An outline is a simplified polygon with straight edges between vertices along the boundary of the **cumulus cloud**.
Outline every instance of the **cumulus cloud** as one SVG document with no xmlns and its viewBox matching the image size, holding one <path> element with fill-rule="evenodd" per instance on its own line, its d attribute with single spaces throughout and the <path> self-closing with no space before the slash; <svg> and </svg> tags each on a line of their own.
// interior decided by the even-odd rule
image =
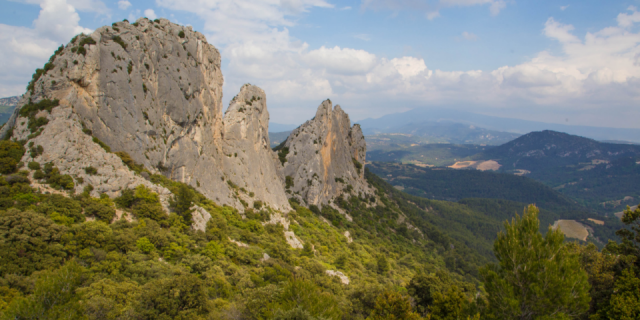
<svg viewBox="0 0 640 320">
<path fill-rule="evenodd" d="M 154 10 L 152 9 L 146 9 L 144 12 L 144 16 L 152 20 L 156 19 L 157 17 Z"/>
<path fill-rule="evenodd" d="M 626 10 L 630 13 L 620 13 L 617 18 L 618 23 L 620 27 L 622 27 L 626 28 L 630 27 L 635 23 L 640 22 L 640 12 L 637 12 L 637 8 L 635 6 L 631 6 Z"/>
<path fill-rule="evenodd" d="M 19 95 L 23 93 L 25 85 L 30 79 L 32 74 L 36 68 L 41 68 L 58 46 L 69 41 L 75 35 L 81 33 L 87 34 L 93 32 L 89 29 L 79 26 L 80 18 L 73 5 L 64 0 L 47 0 L 39 3 L 41 8 L 38 18 L 33 23 L 34 28 L 20 27 L 0 24 L 0 42 L 4 44 L 0 48 L 0 61 L 5 62 L 0 65 L 0 96 Z"/>
<path fill-rule="evenodd" d="M 124 10 L 128 9 L 131 5 L 131 3 L 129 1 L 125 0 L 122 0 L 118 1 L 118 7 L 120 10 Z"/>
<path fill-rule="evenodd" d="M 563 50 L 557 55 L 543 50 L 524 63 L 504 66 L 493 70 L 446 70 L 430 69 L 425 59 L 409 55 L 386 58 L 357 48 L 329 47 L 310 48 L 308 44 L 291 36 L 288 29 L 296 26 L 296 13 L 290 8 L 267 0 L 255 2 L 250 6 L 244 1 L 217 1 L 199 0 L 199 5 L 185 6 L 178 0 L 159 0 L 159 4 L 171 9 L 190 10 L 205 20 L 205 33 L 209 41 L 221 49 L 225 65 L 225 100 L 234 96 L 241 85 L 247 82 L 258 84 L 268 93 L 271 115 L 280 122 L 299 122 L 313 114 L 314 107 L 322 100 L 330 97 L 349 109 L 353 119 L 398 111 L 402 108 L 387 109 L 387 103 L 411 106 L 430 104 L 446 105 L 457 104 L 508 109 L 524 103 L 542 108 L 561 105 L 566 110 L 596 110 L 605 99 L 609 108 L 620 108 L 640 103 L 640 34 L 631 31 L 636 22 L 636 9 L 632 8 L 618 16 L 618 25 L 577 36 L 573 26 L 552 18 L 547 20 L 542 31 L 545 36 L 558 42 Z M 501 1 L 479 0 L 446 0 L 441 3 L 451 6 L 492 5 Z M 299 13 L 316 7 L 328 7 L 324 2 L 299 0 L 296 7 Z M 362 3 L 370 7 L 414 3 L 410 1 L 389 2 L 370 0 Z M 478 39 L 476 35 L 466 32 L 460 36 L 469 40 Z"/>
<path fill-rule="evenodd" d="M 105 14 L 108 15 L 110 11 L 107 7 L 102 1 L 96 0 L 68 0 L 66 2 L 77 10 L 85 12 L 93 12 L 101 14 Z M 49 1 L 50 0 L 18 0 L 23 3 L 41 5 Z"/>
</svg>

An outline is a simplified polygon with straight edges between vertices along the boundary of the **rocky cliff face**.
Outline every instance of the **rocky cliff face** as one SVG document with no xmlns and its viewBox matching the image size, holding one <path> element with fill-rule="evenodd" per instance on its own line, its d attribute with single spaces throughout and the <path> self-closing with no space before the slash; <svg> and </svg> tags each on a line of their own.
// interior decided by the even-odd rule
<svg viewBox="0 0 640 320">
<path fill-rule="evenodd" d="M 351 126 L 349 117 L 337 104 L 334 109 L 330 100 L 326 100 L 317 109 L 316 116 L 293 131 L 278 152 L 279 157 L 282 162 L 286 189 L 289 196 L 310 205 L 324 205 L 329 203 L 335 198 L 344 194 L 350 194 L 358 196 L 364 196 L 372 193 L 364 177 L 364 167 L 366 155 L 366 143 L 359 125 Z"/>
<path fill-rule="evenodd" d="M 283 212 L 291 210 L 287 197 L 295 197 L 305 203 L 323 205 L 343 194 L 364 195 L 371 193 L 364 180 L 365 142 L 359 126 L 351 127 L 349 118 L 338 105 L 334 110 L 329 100 L 319 107 L 315 118 L 293 131 L 285 146 L 290 152 L 277 154 L 271 150 L 268 132 L 269 115 L 264 91 L 252 85 L 244 85 L 223 116 L 221 99 L 223 79 L 220 70 L 220 54 L 201 34 L 163 19 L 152 21 L 143 18 L 132 24 L 125 21 L 97 29 L 92 35 L 80 35 L 56 52 L 44 69 L 38 71 L 18 106 L 28 109 L 40 101 L 57 100 L 55 106 L 27 112 L 18 107 L 0 134 L 13 134 L 13 139 L 27 141 L 29 148 L 43 146 L 39 151 L 26 153 L 22 162 L 54 163 L 62 173 L 74 176 L 76 193 L 92 184 L 94 197 L 103 192 L 116 197 L 121 190 L 143 184 L 158 192 L 166 205 L 170 192 L 129 169 L 113 152 L 126 152 L 137 163 L 154 173 L 161 173 L 170 178 L 190 185 L 217 203 L 232 206 L 242 210 L 262 204 Z M 87 173 L 87 167 L 97 168 L 97 173 Z M 204 216 L 198 222 L 201 229 L 206 223 Z"/>
<path fill-rule="evenodd" d="M 287 198 L 282 187 L 282 180 L 278 176 L 269 140 L 268 129 L 269 115 L 266 105 L 266 96 L 263 90 L 251 85 L 244 85 L 237 96 L 232 101 L 224 116 L 223 147 L 223 167 L 224 177 L 236 191 L 241 199 L 253 207 L 255 201 L 263 201 L 275 209 L 286 211 L 290 210 Z"/>
<path fill-rule="evenodd" d="M 89 36 L 80 35 L 54 55 L 37 80 L 33 82 L 20 104 L 44 99 L 60 99 L 60 108 L 70 108 L 64 115 L 56 116 L 56 112 L 39 114 L 49 119 L 49 127 L 81 128 L 66 134 L 67 138 L 50 148 L 46 142 L 43 157 L 52 160 L 62 157 L 65 150 L 76 147 L 79 142 L 86 140 L 83 130 L 108 145 L 113 152 L 126 151 L 134 160 L 153 172 L 164 174 L 172 179 L 187 183 L 218 203 L 231 205 L 242 210 L 255 201 L 261 201 L 275 209 L 287 211 L 290 207 L 281 187 L 272 181 L 279 181 L 273 163 L 254 163 L 247 159 L 271 159 L 268 138 L 268 116 L 264 91 L 254 87 L 244 87 L 239 97 L 259 97 L 258 102 L 233 101 L 234 105 L 243 105 L 246 113 L 239 112 L 235 106 L 226 115 L 227 128 L 223 124 L 221 97 L 223 80 L 220 70 L 220 53 L 201 34 L 163 19 L 155 21 L 141 19 L 134 23 L 122 22 L 98 29 Z M 0 134 L 8 133 L 10 127 L 16 126 L 15 134 L 22 139 L 28 139 L 28 119 L 20 116 L 18 109 Z M 112 184 L 113 175 L 95 190 L 112 191 L 128 186 L 131 181 Z M 103 164 L 91 162 L 94 167 L 101 168 Z M 58 137 L 50 135 L 45 131 L 41 133 L 49 138 Z M 77 156 L 84 161 L 89 157 Z"/>
</svg>

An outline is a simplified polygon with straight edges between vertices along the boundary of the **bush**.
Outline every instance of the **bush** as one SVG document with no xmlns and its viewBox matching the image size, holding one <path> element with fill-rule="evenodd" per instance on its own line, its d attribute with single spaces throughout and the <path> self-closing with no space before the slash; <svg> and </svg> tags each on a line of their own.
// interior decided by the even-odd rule
<svg viewBox="0 0 640 320">
<path fill-rule="evenodd" d="M 0 173 L 5 174 L 14 173 L 17 169 L 17 164 L 18 162 L 14 159 L 7 157 L 3 158 L 0 158 Z"/>
<path fill-rule="evenodd" d="M 35 116 L 36 113 L 42 110 L 46 110 L 49 112 L 51 112 L 53 108 L 59 106 L 59 99 L 50 100 L 48 99 L 44 99 L 36 103 L 29 103 L 25 105 L 21 108 L 19 113 L 22 117 L 26 117 Z"/>
<path fill-rule="evenodd" d="M 32 170 L 40 170 L 41 168 L 40 164 L 37 162 L 33 161 L 28 163 L 28 168 Z"/>
<path fill-rule="evenodd" d="M 96 143 L 102 147 L 106 152 L 110 153 L 111 151 L 110 147 L 106 144 L 100 140 L 96 137 L 94 136 L 92 139 L 94 143 Z"/>
<path fill-rule="evenodd" d="M 126 50 L 127 46 L 127 44 L 123 41 L 121 37 L 117 35 L 116 35 L 112 37 L 112 40 L 117 43 L 124 49 Z"/>
<path fill-rule="evenodd" d="M 102 221 L 106 223 L 110 223 L 115 216 L 115 209 L 105 204 L 96 201 L 92 201 L 85 209 L 85 213 L 86 215 L 95 217 L 97 220 Z"/>
<path fill-rule="evenodd" d="M 185 34 L 184 31 L 181 30 L 178 34 L 179 37 L 181 38 L 185 38 Z"/>
<path fill-rule="evenodd" d="M 284 165 L 285 162 L 287 162 L 286 156 L 287 156 L 289 152 L 289 148 L 287 147 L 282 147 L 278 153 L 278 157 L 282 165 Z"/>
<path fill-rule="evenodd" d="M 119 151 L 114 153 L 116 155 L 121 158 L 122 162 L 130 169 L 137 173 L 144 171 L 144 166 L 135 162 L 128 153 L 127 153 L 123 151 Z"/>
<path fill-rule="evenodd" d="M 98 173 L 97 169 L 91 166 L 87 167 L 85 167 L 84 170 L 86 174 L 94 175 Z"/>
<path fill-rule="evenodd" d="M 85 37 L 80 41 L 79 46 L 82 47 L 85 45 L 95 45 L 96 43 L 96 41 L 91 37 Z"/>
<path fill-rule="evenodd" d="M 292 177 L 291 176 L 287 176 L 285 177 L 286 189 L 290 189 L 289 188 L 294 186 L 294 182 Z"/>
</svg>

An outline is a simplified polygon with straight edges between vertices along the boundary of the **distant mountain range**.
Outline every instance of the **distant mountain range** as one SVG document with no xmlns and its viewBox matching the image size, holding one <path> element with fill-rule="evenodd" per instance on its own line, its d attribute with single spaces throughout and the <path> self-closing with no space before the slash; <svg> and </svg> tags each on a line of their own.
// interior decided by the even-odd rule
<svg viewBox="0 0 640 320">
<path fill-rule="evenodd" d="M 4 124 L 9 119 L 21 97 L 19 96 L 14 96 L 12 97 L 0 98 L 0 125 Z"/>
<path fill-rule="evenodd" d="M 614 160 L 625 157 L 640 157 L 640 145 L 605 143 L 582 137 L 554 131 L 546 130 L 539 132 L 532 132 L 500 146 L 489 149 L 475 156 L 473 158 L 498 160 L 505 170 L 518 169 L 525 169 L 533 172 L 558 167 L 564 167 L 583 163 L 588 167 L 607 164 Z M 585 167 L 581 167 L 585 170 L 590 170 Z"/>
<path fill-rule="evenodd" d="M 483 142 L 489 144 L 499 144 L 490 141 L 501 141 L 501 136 L 495 132 L 505 133 L 524 134 L 534 131 L 552 130 L 586 137 L 598 140 L 616 140 L 620 142 L 631 142 L 640 143 L 640 129 L 611 128 L 599 127 L 565 125 L 483 115 L 462 111 L 438 109 L 414 109 L 406 112 L 391 114 L 375 119 L 370 118 L 358 121 L 365 135 L 373 135 L 383 133 L 407 133 L 406 130 L 417 130 L 415 134 L 424 135 L 435 135 L 442 134 L 443 128 L 449 126 L 445 131 L 457 132 L 455 124 L 462 124 L 472 126 L 480 131 L 475 132 L 470 128 L 471 137 L 489 134 L 496 137 Z M 464 143 L 464 135 L 458 134 L 450 134 L 451 143 Z M 433 125 L 440 122 L 441 126 Z"/>
</svg>

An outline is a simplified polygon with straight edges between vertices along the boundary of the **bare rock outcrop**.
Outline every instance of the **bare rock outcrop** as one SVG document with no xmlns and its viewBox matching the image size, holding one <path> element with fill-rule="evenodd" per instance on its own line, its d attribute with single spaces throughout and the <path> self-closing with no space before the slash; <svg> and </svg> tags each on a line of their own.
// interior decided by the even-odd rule
<svg viewBox="0 0 640 320">
<path fill-rule="evenodd" d="M 359 125 L 351 126 L 349 117 L 337 104 L 334 109 L 330 100 L 325 100 L 317 109 L 316 116 L 293 131 L 285 142 L 277 152 L 282 162 L 285 179 L 285 187 L 289 196 L 295 198 L 309 205 L 326 205 L 340 195 L 347 194 L 358 196 L 363 196 L 373 193 L 364 178 L 364 166 L 366 158 L 366 144 Z"/>
<path fill-rule="evenodd" d="M 222 91 L 223 79 L 220 69 L 220 53 L 214 46 L 208 43 L 202 34 L 163 19 L 153 21 L 143 18 L 132 24 L 125 21 L 98 29 L 90 35 L 80 35 L 59 49 L 32 84 L 18 106 L 44 99 L 59 99 L 60 107 L 53 108 L 53 116 L 42 110 L 51 121 L 37 139 L 50 141 L 36 142 L 46 147 L 42 156 L 43 161 L 69 161 L 71 155 L 65 155 L 65 150 L 78 150 L 76 167 L 61 166 L 62 173 L 77 174 L 88 158 L 105 156 L 106 165 L 95 167 L 102 171 L 104 166 L 123 167 L 122 163 L 117 156 L 105 152 L 87 153 L 100 146 L 90 141 L 94 136 L 110 147 L 113 152 L 122 151 L 128 153 L 132 159 L 154 173 L 161 173 L 174 180 L 189 184 L 217 203 L 230 205 L 241 210 L 257 201 L 279 210 L 289 211 L 290 207 L 281 185 L 268 140 L 268 116 L 265 93 L 257 87 L 244 86 L 224 118 L 227 126 L 223 126 L 222 105 Z M 96 190 L 113 192 L 145 180 L 133 173 L 115 172 L 110 179 L 97 180 L 89 177 Z M 19 107 L 0 133 L 3 137 L 14 128 L 20 139 L 29 140 L 28 118 L 20 116 Z M 58 108 L 67 108 L 63 115 L 55 116 Z M 57 128 L 55 133 L 48 132 L 51 125 Z M 53 141 L 63 136 L 68 142 Z M 69 128 L 71 132 L 63 132 L 62 127 Z M 81 144 L 87 141 L 92 147 Z M 47 147 L 51 142 L 56 147 Z"/>
<path fill-rule="evenodd" d="M 266 96 L 263 90 L 255 86 L 246 84 L 242 87 L 239 94 L 232 100 L 224 116 L 223 147 L 223 169 L 225 178 L 236 190 L 238 197 L 244 200 L 252 208 L 255 201 L 262 201 L 274 209 L 285 212 L 291 210 L 275 166 L 269 139 L 268 130 L 269 116 L 266 103 Z"/>
</svg>

